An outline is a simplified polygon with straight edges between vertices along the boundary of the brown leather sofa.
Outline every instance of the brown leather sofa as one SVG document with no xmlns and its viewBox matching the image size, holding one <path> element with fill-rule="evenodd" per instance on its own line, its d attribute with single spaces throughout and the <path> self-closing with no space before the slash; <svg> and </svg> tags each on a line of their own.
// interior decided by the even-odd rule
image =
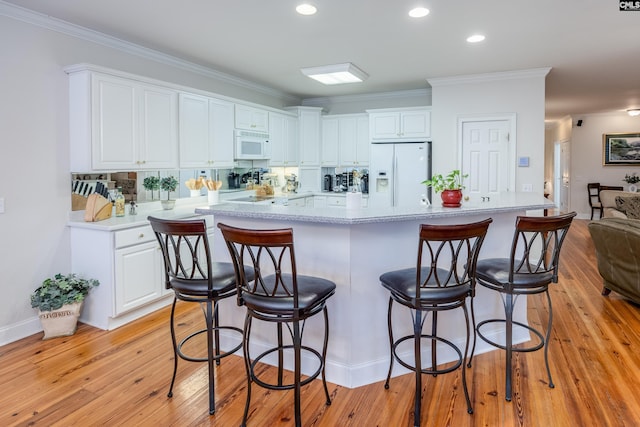
<svg viewBox="0 0 640 427">
<path fill-rule="evenodd" d="M 591 221 L 588 225 L 589 231 L 593 240 L 596 252 L 598 270 L 603 279 L 603 286 L 602 295 L 608 295 L 612 290 L 640 305 L 640 219 L 604 218 L 599 220 Z"/>
</svg>

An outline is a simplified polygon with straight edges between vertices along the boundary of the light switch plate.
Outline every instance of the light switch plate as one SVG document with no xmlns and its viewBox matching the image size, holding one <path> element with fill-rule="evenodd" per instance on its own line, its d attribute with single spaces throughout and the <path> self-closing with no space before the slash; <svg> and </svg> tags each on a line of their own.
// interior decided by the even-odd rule
<svg viewBox="0 0 640 427">
<path fill-rule="evenodd" d="M 523 192 L 531 192 L 533 191 L 532 184 L 523 184 L 522 189 Z"/>
</svg>

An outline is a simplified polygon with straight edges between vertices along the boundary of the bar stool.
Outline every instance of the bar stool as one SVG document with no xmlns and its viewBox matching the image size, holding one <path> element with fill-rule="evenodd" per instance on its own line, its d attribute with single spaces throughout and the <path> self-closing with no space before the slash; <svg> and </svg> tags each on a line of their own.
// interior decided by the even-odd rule
<svg viewBox="0 0 640 427">
<path fill-rule="evenodd" d="M 564 215 L 545 217 L 533 217 L 519 216 L 516 221 L 510 257 L 478 260 L 476 271 L 477 284 L 500 293 L 502 298 L 505 311 L 505 319 L 490 319 L 482 321 L 475 326 L 475 313 L 472 299 L 471 307 L 475 333 L 484 341 L 495 347 L 506 350 L 506 388 L 505 397 L 508 402 L 512 400 L 512 352 L 529 352 L 538 350 L 544 347 L 544 355 L 550 388 L 554 388 L 548 361 L 548 346 L 552 323 L 552 304 L 548 288 L 551 283 L 557 283 L 560 252 L 566 234 L 576 213 L 572 212 Z M 519 295 L 531 295 L 545 292 L 547 298 L 549 311 L 548 326 L 545 334 L 522 322 L 513 321 L 513 311 Z M 537 343 L 525 348 L 513 347 L 513 325 L 527 329 L 538 338 Z M 505 324 L 505 345 L 498 343 L 488 338 L 481 330 L 484 325 L 497 324 Z M 475 340 L 468 366 L 470 367 L 475 349 Z"/>
<path fill-rule="evenodd" d="M 385 386 L 387 390 L 395 359 L 404 367 L 415 372 L 414 425 L 420 426 L 422 374 L 438 375 L 454 371 L 462 365 L 462 380 L 468 414 L 473 412 L 467 387 L 464 363 L 466 361 L 469 347 L 470 325 L 466 303 L 467 297 L 473 297 L 475 285 L 475 269 L 479 252 L 492 219 L 462 225 L 420 225 L 417 264 L 415 268 L 409 268 L 385 273 L 380 276 L 381 285 L 390 291 L 388 311 L 388 323 L 390 350 L 390 364 Z M 452 342 L 437 335 L 437 318 L 440 311 L 452 310 L 461 307 L 465 315 L 466 333 L 464 356 L 459 348 Z M 392 324 L 392 310 L 394 301 L 412 310 L 413 334 L 394 339 Z M 436 351 L 438 342 L 457 352 L 458 360 L 454 365 L 444 368 L 437 368 Z M 405 361 L 398 352 L 398 346 L 408 340 L 413 340 L 414 365 Z M 431 340 L 431 368 L 422 367 L 421 343 L 423 338 Z M 432 313 L 431 334 L 425 334 L 421 331 L 429 313 Z"/>
<path fill-rule="evenodd" d="M 295 425 L 301 427 L 301 387 L 311 382 L 321 374 L 326 398 L 326 405 L 330 405 L 331 401 L 326 383 L 325 368 L 329 328 L 326 302 L 335 292 L 336 284 L 325 279 L 297 274 L 292 229 L 261 230 L 243 229 L 220 223 L 217 226 L 221 229 L 235 267 L 238 292 L 238 304 L 246 306 L 246 312 L 243 341 L 244 356 L 247 375 L 247 396 L 243 418 L 242 426 L 246 426 L 250 404 L 252 382 L 271 390 L 294 390 L 294 403 Z M 252 323 L 254 319 L 276 323 L 277 345 L 264 351 L 252 359 L 250 349 L 250 342 Z M 324 316 L 324 336 L 322 352 L 302 343 L 305 320 L 321 312 Z M 278 375 L 276 384 L 260 378 L 255 366 L 265 358 L 277 354 Z M 293 351 L 294 364 L 294 377 L 291 383 L 283 384 L 283 366 L 285 350 Z M 302 352 L 318 361 L 318 366 L 315 372 L 302 379 L 301 366 Z M 283 324 L 287 326 L 291 339 L 291 344 L 286 344 L 283 340 Z M 245 263 L 254 275 L 246 275 Z"/>
<path fill-rule="evenodd" d="M 174 290 L 174 297 L 170 318 L 170 325 L 174 356 L 174 368 L 168 396 L 173 397 L 173 387 L 175 382 L 179 358 L 194 362 L 207 362 L 209 378 L 209 413 L 214 415 L 215 405 L 214 361 L 219 366 L 220 359 L 236 352 L 242 345 L 242 329 L 230 326 L 219 326 L 218 301 L 236 295 L 235 275 L 234 266 L 230 263 L 220 263 L 212 262 L 205 220 L 164 220 L 149 216 L 148 219 L 155 234 L 163 254 L 165 287 Z M 178 341 L 175 325 L 175 310 L 177 300 L 202 304 L 206 327 L 193 333 Z M 183 353 L 182 348 L 187 342 L 203 333 L 207 335 L 207 357 L 196 357 Z M 220 330 L 227 330 L 238 334 L 238 345 L 226 352 L 222 352 L 220 346 Z M 247 271 L 248 276 L 253 272 Z"/>
</svg>

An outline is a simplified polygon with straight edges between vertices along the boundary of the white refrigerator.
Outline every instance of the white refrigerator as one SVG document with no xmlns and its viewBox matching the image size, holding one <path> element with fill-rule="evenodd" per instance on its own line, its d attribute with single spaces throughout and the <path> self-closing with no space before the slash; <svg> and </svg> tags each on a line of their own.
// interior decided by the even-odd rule
<svg viewBox="0 0 640 427">
<path fill-rule="evenodd" d="M 399 207 L 418 206 L 425 203 L 425 199 L 430 201 L 430 191 L 422 182 L 431 176 L 431 141 L 424 142 L 388 143 L 371 143 L 371 149 L 369 175 L 369 207 Z"/>
</svg>

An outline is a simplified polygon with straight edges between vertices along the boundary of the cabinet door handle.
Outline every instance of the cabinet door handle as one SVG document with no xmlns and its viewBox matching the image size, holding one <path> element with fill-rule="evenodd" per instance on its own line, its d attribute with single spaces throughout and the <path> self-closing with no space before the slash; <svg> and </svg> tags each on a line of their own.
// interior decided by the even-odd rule
<svg viewBox="0 0 640 427">
<path fill-rule="evenodd" d="M 140 233 L 139 238 L 140 239 L 144 238 L 144 233 Z"/>
</svg>

